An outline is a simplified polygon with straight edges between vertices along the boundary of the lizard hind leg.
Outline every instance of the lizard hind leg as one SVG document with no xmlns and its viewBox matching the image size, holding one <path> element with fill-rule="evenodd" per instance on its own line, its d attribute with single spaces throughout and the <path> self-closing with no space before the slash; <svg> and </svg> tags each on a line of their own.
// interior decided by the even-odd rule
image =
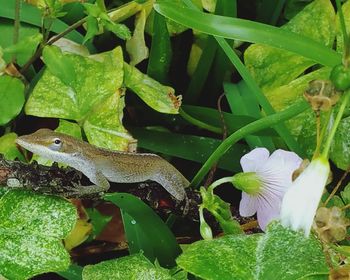
<svg viewBox="0 0 350 280">
<path fill-rule="evenodd" d="M 185 199 L 186 195 L 185 188 L 189 186 L 189 181 L 176 169 L 173 166 L 169 165 L 172 167 L 169 171 L 167 168 L 161 170 L 160 172 L 156 173 L 152 179 L 161 185 L 174 197 L 178 200 L 181 201 Z"/>
</svg>

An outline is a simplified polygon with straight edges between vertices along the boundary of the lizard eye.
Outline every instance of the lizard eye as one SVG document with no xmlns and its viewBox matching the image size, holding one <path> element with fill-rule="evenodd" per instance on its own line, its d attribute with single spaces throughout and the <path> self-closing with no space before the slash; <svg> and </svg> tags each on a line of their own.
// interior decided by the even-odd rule
<svg viewBox="0 0 350 280">
<path fill-rule="evenodd" d="M 62 141 L 58 138 L 54 138 L 52 144 L 48 147 L 52 150 L 56 151 L 60 150 L 60 149 L 62 146 Z"/>
</svg>

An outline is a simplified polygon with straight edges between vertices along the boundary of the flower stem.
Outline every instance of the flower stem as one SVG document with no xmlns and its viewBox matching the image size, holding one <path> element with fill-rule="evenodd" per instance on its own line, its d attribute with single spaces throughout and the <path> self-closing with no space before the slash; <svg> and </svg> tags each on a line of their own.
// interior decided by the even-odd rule
<svg viewBox="0 0 350 280">
<path fill-rule="evenodd" d="M 224 177 L 220 179 L 213 182 L 209 187 L 210 188 L 213 190 L 218 186 L 225 183 L 232 182 L 232 177 Z"/>
<path fill-rule="evenodd" d="M 322 153 L 323 157 L 328 159 L 330 147 L 331 147 L 332 141 L 336 132 L 336 131 L 341 120 L 344 112 L 349 100 L 350 96 L 350 90 L 346 90 L 348 91 L 345 91 L 343 100 L 338 112 L 335 120 L 327 139 L 325 145 L 324 149 Z"/>
<path fill-rule="evenodd" d="M 191 183 L 192 186 L 198 186 L 201 181 L 210 169 L 212 165 L 219 160 L 221 156 L 227 152 L 235 143 L 243 138 L 247 135 L 251 134 L 262 129 L 273 126 L 281 122 L 289 119 L 301 113 L 310 107 L 306 101 L 302 100 L 291 106 L 285 110 L 265 117 L 249 124 L 239 129 L 223 141 L 211 155 L 196 174 Z"/>
<path fill-rule="evenodd" d="M 314 153 L 314 157 L 316 157 L 318 156 L 320 152 L 321 146 L 323 142 L 324 137 L 330 122 L 331 116 L 332 118 L 333 108 L 328 111 L 327 112 L 326 119 L 326 123 L 323 125 L 319 139 L 319 142 L 318 140 L 317 145 Z"/>
</svg>

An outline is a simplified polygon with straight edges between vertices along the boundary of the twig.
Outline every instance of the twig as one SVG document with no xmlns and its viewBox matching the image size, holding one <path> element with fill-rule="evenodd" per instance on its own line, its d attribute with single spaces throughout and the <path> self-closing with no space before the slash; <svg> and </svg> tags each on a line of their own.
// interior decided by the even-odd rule
<svg viewBox="0 0 350 280">
<path fill-rule="evenodd" d="M 228 131 L 227 133 L 227 128 L 222 110 L 221 103 L 222 99 L 225 95 L 225 93 L 224 93 L 220 95 L 217 102 L 217 107 L 220 115 L 220 119 L 222 124 L 222 140 L 225 140 L 227 137 Z M 210 170 L 206 181 L 204 184 L 205 187 L 207 187 L 212 183 L 214 176 L 215 173 L 217 169 L 217 162 L 216 164 L 212 166 L 211 170 Z"/>
<path fill-rule="evenodd" d="M 324 203 L 324 206 L 328 206 L 327 205 L 332 197 L 333 197 L 339 188 L 343 181 L 350 171 L 350 166 L 349 166 L 340 179 L 335 187 L 332 191 L 330 195 L 329 195 L 327 199 Z"/>
</svg>

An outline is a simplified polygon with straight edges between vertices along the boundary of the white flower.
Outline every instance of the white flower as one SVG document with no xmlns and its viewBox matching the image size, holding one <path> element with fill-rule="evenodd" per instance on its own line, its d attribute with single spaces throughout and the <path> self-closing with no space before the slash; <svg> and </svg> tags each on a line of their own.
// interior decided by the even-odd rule
<svg viewBox="0 0 350 280">
<path fill-rule="evenodd" d="M 288 226 L 295 230 L 303 230 L 306 236 L 308 237 L 323 191 L 327 181 L 330 170 L 328 160 L 322 157 L 319 157 L 312 160 L 310 164 L 306 168 L 293 183 L 291 187 L 285 195 L 281 207 L 281 221 L 284 226 Z"/>
<path fill-rule="evenodd" d="M 252 180 L 235 180 L 241 176 L 233 176 L 233 184 L 238 188 L 243 190 L 242 197 L 239 208 L 240 215 L 244 217 L 251 216 L 257 213 L 257 217 L 259 225 L 263 230 L 270 221 L 279 218 L 281 203 L 283 197 L 292 182 L 292 174 L 300 165 L 302 160 L 298 155 L 292 152 L 281 150 L 277 150 L 269 156 L 269 151 L 265 148 L 257 148 L 242 157 L 240 162 L 243 170 L 247 176 L 246 177 L 252 176 Z"/>
</svg>

